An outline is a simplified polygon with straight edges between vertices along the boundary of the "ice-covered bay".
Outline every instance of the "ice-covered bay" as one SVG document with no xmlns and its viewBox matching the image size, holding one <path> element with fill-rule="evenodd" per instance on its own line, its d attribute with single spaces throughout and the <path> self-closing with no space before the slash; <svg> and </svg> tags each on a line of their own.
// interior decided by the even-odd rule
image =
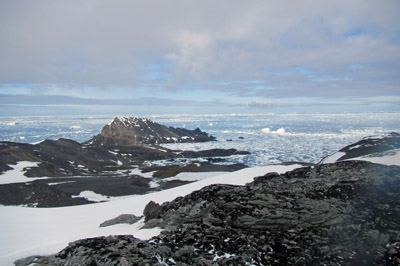
<svg viewBox="0 0 400 266">
<path fill-rule="evenodd" d="M 356 142 L 366 136 L 373 135 L 379 135 L 394 131 L 400 132 L 400 113 L 374 113 L 352 114 L 343 113 L 341 114 L 236 114 L 198 115 L 150 115 L 146 116 L 156 122 L 169 126 L 193 129 L 198 127 L 216 137 L 218 141 L 214 142 L 191 144 L 169 144 L 164 146 L 172 149 L 195 150 L 201 150 L 213 148 L 231 148 L 250 151 L 251 155 L 243 156 L 233 156 L 225 163 L 244 163 L 250 166 L 266 165 L 289 161 L 299 161 L 315 163 L 345 146 Z M 100 132 L 103 126 L 109 123 L 114 118 L 110 116 L 93 116 L 89 117 L 79 116 L 50 116 L 48 117 L 0 117 L 0 135 L 2 140 L 30 143 L 36 142 L 46 139 L 68 138 L 81 142 L 89 140 L 92 136 Z M 135 116 L 135 114 L 123 114 L 127 116 Z"/>
</svg>

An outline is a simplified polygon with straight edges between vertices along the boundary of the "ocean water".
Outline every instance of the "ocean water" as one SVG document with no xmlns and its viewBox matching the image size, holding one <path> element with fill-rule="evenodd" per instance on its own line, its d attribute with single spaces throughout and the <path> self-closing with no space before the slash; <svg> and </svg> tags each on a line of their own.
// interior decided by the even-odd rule
<svg viewBox="0 0 400 266">
<path fill-rule="evenodd" d="M 150 115 L 146 117 L 160 123 L 169 126 L 193 129 L 197 127 L 216 137 L 218 141 L 212 142 L 188 144 L 167 144 L 163 146 L 173 149 L 190 150 L 201 150 L 215 148 L 232 148 L 249 151 L 250 155 L 229 157 L 224 163 L 242 163 L 252 166 L 267 165 L 290 161 L 296 161 L 316 163 L 326 156 L 331 154 L 343 147 L 359 140 L 366 136 L 379 135 L 395 131 L 400 133 L 400 113 L 384 113 L 350 114 L 265 114 L 250 115 L 246 114 L 216 115 Z M 101 131 L 102 127 L 112 120 L 113 116 L 39 116 L 37 117 L 0 117 L 0 140 L 27 143 L 33 143 L 46 139 L 68 138 L 80 142 L 84 142 Z"/>
</svg>

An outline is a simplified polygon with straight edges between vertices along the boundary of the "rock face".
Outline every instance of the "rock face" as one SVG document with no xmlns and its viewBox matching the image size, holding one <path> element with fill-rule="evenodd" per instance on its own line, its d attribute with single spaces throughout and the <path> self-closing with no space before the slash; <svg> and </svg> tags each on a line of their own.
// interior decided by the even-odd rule
<svg viewBox="0 0 400 266">
<path fill-rule="evenodd" d="M 198 128 L 191 130 L 180 128 L 167 127 L 152 121 L 152 120 L 146 118 L 128 117 L 116 117 L 111 123 L 103 127 L 102 132 L 87 143 L 98 145 L 127 145 L 150 144 L 172 143 L 183 142 L 203 142 L 216 140 L 215 138 L 202 131 Z"/>
<path fill-rule="evenodd" d="M 120 236 L 104 237 L 81 240 L 73 243 L 55 256 L 25 259 L 25 265 L 34 261 L 40 265 L 400 265 L 400 167 L 379 165 L 361 161 L 346 161 L 337 163 L 300 168 L 285 174 L 270 173 L 260 177 L 245 186 L 213 185 L 158 206 L 153 203 L 145 214 L 148 225 L 166 228 L 161 235 L 148 241 L 140 241 L 131 236 Z"/>
</svg>

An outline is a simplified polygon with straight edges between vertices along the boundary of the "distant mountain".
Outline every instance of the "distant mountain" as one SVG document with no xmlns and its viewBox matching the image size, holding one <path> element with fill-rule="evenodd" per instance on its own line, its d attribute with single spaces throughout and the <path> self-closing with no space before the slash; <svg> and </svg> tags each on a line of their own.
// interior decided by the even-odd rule
<svg viewBox="0 0 400 266">
<path fill-rule="evenodd" d="M 107 125 L 103 127 L 102 132 L 86 143 L 92 145 L 103 145 L 107 146 L 112 145 L 127 145 L 150 144 L 173 143 L 202 142 L 212 141 L 216 138 L 209 135 L 198 128 L 191 130 L 181 128 L 167 127 L 146 118 L 130 117 L 115 117 L 113 121 Z"/>
<path fill-rule="evenodd" d="M 372 136 L 366 137 L 359 141 L 353 144 L 347 146 L 343 148 L 337 152 L 323 159 L 320 163 L 331 163 L 348 160 L 363 160 L 378 163 L 389 165 L 400 165 L 400 133 L 393 132 L 385 135 L 376 136 Z"/>
</svg>

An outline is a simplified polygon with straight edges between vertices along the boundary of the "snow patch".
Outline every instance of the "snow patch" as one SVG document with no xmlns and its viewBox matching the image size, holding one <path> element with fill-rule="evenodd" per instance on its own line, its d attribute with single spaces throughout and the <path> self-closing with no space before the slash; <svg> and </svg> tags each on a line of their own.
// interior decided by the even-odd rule
<svg viewBox="0 0 400 266">
<path fill-rule="evenodd" d="M 119 153 L 114 151 L 109 150 L 109 154 L 110 153 L 114 155 L 119 155 Z"/>
<path fill-rule="evenodd" d="M 51 186 L 56 185 L 69 183 L 73 183 L 77 181 L 65 181 L 61 182 L 56 182 L 46 183 Z"/>
<path fill-rule="evenodd" d="M 43 140 L 39 141 L 31 143 L 29 144 L 36 145 L 37 145 L 44 142 L 46 140 Z"/>
<path fill-rule="evenodd" d="M 348 159 L 351 160 L 361 160 L 379 164 L 381 164 L 389 166 L 393 165 L 400 166 L 400 149 L 394 149 L 396 150 L 392 150 L 380 153 L 376 153 L 365 156 L 361 156 L 356 158 Z"/>
<path fill-rule="evenodd" d="M 153 180 L 149 182 L 149 187 L 152 188 L 156 188 L 160 186 L 159 182 L 158 182 L 154 180 Z"/>
<path fill-rule="evenodd" d="M 328 163 L 334 163 L 340 158 L 345 155 L 347 154 L 344 152 L 338 152 L 334 153 L 334 154 L 327 157 L 322 160 L 321 163 L 327 164 Z"/>
<path fill-rule="evenodd" d="M 143 172 L 138 168 L 134 168 L 136 169 L 131 169 L 129 173 L 129 175 L 137 175 L 141 176 L 145 178 L 153 178 L 153 175 L 155 171 L 147 172 Z"/>
<path fill-rule="evenodd" d="M 96 193 L 92 191 L 83 191 L 78 195 L 73 195 L 72 198 L 84 198 L 90 201 L 98 202 L 109 201 L 111 197 Z"/>
<path fill-rule="evenodd" d="M 37 178 L 29 178 L 25 176 L 25 174 L 28 168 L 37 167 L 38 167 L 39 162 L 20 161 L 16 163 L 18 164 L 12 165 L 10 163 L 9 167 L 14 168 L 5 172 L 0 175 L 0 184 L 6 184 L 17 183 L 28 182 L 33 181 L 37 179 L 44 179 L 43 177 Z"/>
<path fill-rule="evenodd" d="M 162 179 L 165 181 L 180 180 L 185 181 L 197 181 L 209 178 L 218 176 L 224 174 L 226 174 L 226 172 L 183 172 L 173 177 L 165 178 Z"/>
</svg>

